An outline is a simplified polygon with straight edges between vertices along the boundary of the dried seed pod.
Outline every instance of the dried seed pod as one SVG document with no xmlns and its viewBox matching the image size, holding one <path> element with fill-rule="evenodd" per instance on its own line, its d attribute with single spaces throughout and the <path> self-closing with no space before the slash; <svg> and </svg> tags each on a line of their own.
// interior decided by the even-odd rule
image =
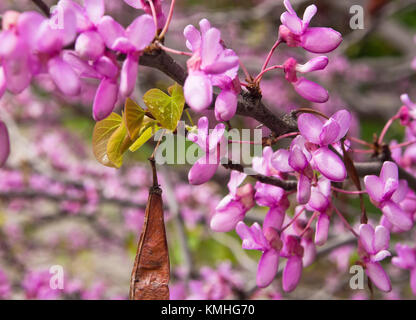
<svg viewBox="0 0 416 320">
<path fill-rule="evenodd" d="M 148 201 L 146 207 L 144 225 L 140 239 L 131 278 L 130 295 L 131 300 L 169 300 L 169 289 L 168 285 L 170 276 L 170 267 L 168 250 L 166 234 L 164 222 L 163 205 L 161 194 L 163 192 L 157 184 L 157 179 L 154 162 L 151 160 L 154 176 L 154 186 L 150 188 Z"/>
</svg>

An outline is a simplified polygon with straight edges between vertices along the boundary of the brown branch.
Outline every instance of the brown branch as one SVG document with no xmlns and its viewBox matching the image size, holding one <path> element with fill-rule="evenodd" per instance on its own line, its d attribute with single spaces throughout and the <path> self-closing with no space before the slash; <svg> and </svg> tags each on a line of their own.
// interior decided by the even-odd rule
<svg viewBox="0 0 416 320">
<path fill-rule="evenodd" d="M 242 92 L 240 95 L 238 100 L 237 113 L 239 115 L 253 118 L 266 126 L 278 136 L 293 131 L 297 131 L 296 119 L 291 115 L 284 115 L 280 118 L 274 114 L 262 103 L 261 98 L 252 95 L 246 92 Z M 163 51 L 155 49 L 143 55 L 139 61 L 141 65 L 157 69 L 159 70 L 183 86 L 187 77 L 187 73 L 173 58 Z"/>
<path fill-rule="evenodd" d="M 50 9 L 48 5 L 46 4 L 41 0 L 32 0 L 33 3 L 48 17 L 50 17 Z"/>
<path fill-rule="evenodd" d="M 280 187 L 288 191 L 296 189 L 297 183 L 297 181 L 286 181 L 273 177 L 266 176 L 256 173 L 258 174 L 253 174 L 249 176 L 263 183 Z M 231 161 L 228 163 L 222 165 L 227 169 L 234 170 L 241 172 L 245 172 L 248 170 L 253 170 L 249 168 L 246 168 L 240 164 L 233 164 Z"/>
</svg>

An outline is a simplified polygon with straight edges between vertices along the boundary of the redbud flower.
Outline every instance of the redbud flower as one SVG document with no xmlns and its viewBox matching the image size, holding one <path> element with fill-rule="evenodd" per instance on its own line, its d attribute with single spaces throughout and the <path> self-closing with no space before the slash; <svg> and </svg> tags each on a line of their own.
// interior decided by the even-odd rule
<svg viewBox="0 0 416 320">
<path fill-rule="evenodd" d="M 410 284 L 413 294 L 416 295 L 416 249 L 411 247 L 407 245 L 397 243 L 395 248 L 398 256 L 397 257 L 393 257 L 392 262 L 394 265 L 400 268 L 410 270 Z"/>
<path fill-rule="evenodd" d="M 292 142 L 289 150 L 280 149 L 275 152 L 271 160 L 273 167 L 281 172 L 298 172 L 297 199 L 298 204 L 304 204 L 309 201 L 311 192 L 311 181 L 313 177 L 313 171 L 310 162 L 312 157 L 309 151 L 306 150 L 305 144 L 306 140 L 301 136 L 297 136 Z"/>
<path fill-rule="evenodd" d="M 400 203 L 404 200 L 408 192 L 407 182 L 404 180 L 399 180 L 398 175 L 398 166 L 393 162 L 389 161 L 385 161 L 380 173 L 380 177 L 373 175 L 368 175 L 364 177 L 364 182 L 366 189 L 373 204 L 380 208 L 387 220 L 396 227 L 404 231 L 410 230 L 413 225 L 412 218 L 400 207 Z"/>
<path fill-rule="evenodd" d="M 128 55 L 123 64 L 120 77 L 120 93 L 123 97 L 127 97 L 131 95 L 135 87 L 138 71 L 138 61 L 145 48 L 151 43 L 155 36 L 156 30 L 152 17 L 146 14 L 138 17 L 128 26 L 126 30 L 110 16 L 104 16 L 97 25 L 98 31 L 108 48 Z"/>
<path fill-rule="evenodd" d="M 313 28 L 309 27 L 309 23 L 318 10 L 314 4 L 307 7 L 301 20 L 293 9 L 289 0 L 283 0 L 287 11 L 282 14 L 280 19 L 281 19 L 282 24 L 279 28 L 279 37 L 282 41 L 286 42 L 289 47 L 301 47 L 308 51 L 315 53 L 326 53 L 332 51 L 337 48 L 342 41 L 342 37 L 340 33 L 330 28 Z"/>
<path fill-rule="evenodd" d="M 370 224 L 361 224 L 359 228 L 359 243 L 358 252 L 365 266 L 365 271 L 367 275 L 378 288 L 383 291 L 388 292 L 391 290 L 391 285 L 390 280 L 387 274 L 384 270 L 379 262 L 392 254 L 387 250 L 389 246 L 390 236 L 389 232 L 384 226 L 378 226 L 374 229 Z"/>
<path fill-rule="evenodd" d="M 319 246 L 325 244 L 327 240 L 329 231 L 329 227 L 331 211 L 331 182 L 327 179 L 325 177 L 321 177 L 316 186 L 311 187 L 311 196 L 309 201 L 306 207 L 309 210 L 319 212 L 318 220 L 316 224 L 315 239 L 315 244 Z"/>
<path fill-rule="evenodd" d="M 328 91 L 321 86 L 303 77 L 299 78 L 297 76 L 297 72 L 305 73 L 323 69 L 327 66 L 328 62 L 328 58 L 325 56 L 321 56 L 313 59 L 309 61 L 303 65 L 298 64 L 294 58 L 289 58 L 283 65 L 284 70 L 286 79 L 292 84 L 296 92 L 303 97 L 303 98 L 313 102 L 322 103 L 326 102 L 329 98 Z"/>
<path fill-rule="evenodd" d="M 190 107 L 197 111 L 201 111 L 209 107 L 212 101 L 213 93 L 213 86 L 217 86 L 223 89 L 219 96 L 220 99 L 216 105 L 218 109 L 216 113 L 218 120 L 229 120 L 234 115 L 237 103 L 237 93 L 233 86 L 228 85 L 236 78 L 238 70 L 239 60 L 236 54 L 230 49 L 225 49 L 222 43 L 220 30 L 212 28 L 208 20 L 204 19 L 199 22 L 201 31 L 200 33 L 193 25 L 188 25 L 184 30 L 184 35 L 187 40 L 186 45 L 193 53 L 192 57 L 187 61 L 188 72 L 189 74 L 184 85 L 184 93 L 186 101 Z M 228 105 L 232 112 L 225 112 L 224 109 Z"/>
<path fill-rule="evenodd" d="M 286 235 L 283 241 L 284 245 L 281 251 L 281 256 L 288 259 L 284 268 L 282 278 L 282 286 L 284 291 L 289 292 L 293 291 L 297 286 L 300 280 L 302 272 L 303 267 L 303 263 L 302 259 L 304 254 L 304 249 L 299 242 L 301 241 L 300 237 L 293 235 Z"/>
<path fill-rule="evenodd" d="M 210 225 L 212 230 L 219 232 L 227 232 L 233 230 L 238 222 L 243 220 L 246 214 L 254 205 L 254 189 L 251 184 L 247 184 L 242 187 L 238 188 L 242 182 L 243 182 L 247 175 L 233 170 L 230 175 L 230 180 L 228 184 L 228 188 L 230 192 L 227 196 L 223 198 L 217 206 L 214 214 L 211 219 Z"/>
<path fill-rule="evenodd" d="M 208 117 L 201 117 L 198 122 L 198 134 L 188 133 L 188 139 L 198 144 L 205 154 L 198 160 L 194 164 L 190 170 L 188 176 L 189 184 L 196 185 L 202 184 L 210 180 L 215 173 L 219 165 L 221 156 L 224 150 L 221 149 L 221 144 L 223 144 L 225 139 L 224 135 L 225 131 L 225 126 L 221 123 L 216 125 L 210 134 L 209 131 Z"/>
<path fill-rule="evenodd" d="M 5 163 L 9 155 L 10 151 L 10 144 L 8 132 L 6 125 L 1 121 L 0 122 L 0 167 L 2 167 Z"/>
<path fill-rule="evenodd" d="M 331 118 L 324 122 L 316 116 L 308 113 L 301 114 L 298 118 L 298 127 L 301 134 L 308 142 L 306 146 L 312 154 L 313 162 L 313 166 L 328 179 L 332 181 L 341 181 L 345 180 L 347 173 L 343 161 L 332 151 L 328 147 L 328 146 L 337 142 L 346 135 L 349 129 L 351 118 L 351 114 L 346 110 L 340 110 L 330 117 Z"/>
<path fill-rule="evenodd" d="M 279 263 L 279 252 L 282 247 L 282 242 L 277 231 L 270 227 L 262 229 L 258 223 L 254 223 L 250 228 L 241 221 L 236 225 L 236 231 L 239 236 L 243 240 L 242 247 L 248 250 L 258 250 L 263 252 L 259 262 L 256 280 L 258 286 L 263 288 L 268 286 L 273 280 L 277 272 Z"/>
</svg>

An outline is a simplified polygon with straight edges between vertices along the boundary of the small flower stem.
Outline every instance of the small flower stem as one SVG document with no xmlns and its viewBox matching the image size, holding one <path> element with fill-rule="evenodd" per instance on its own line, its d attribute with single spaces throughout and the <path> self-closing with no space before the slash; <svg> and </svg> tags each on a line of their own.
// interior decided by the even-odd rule
<svg viewBox="0 0 416 320">
<path fill-rule="evenodd" d="M 334 208 L 336 212 L 340 218 L 341 220 L 348 230 L 352 232 L 354 236 L 358 238 L 359 237 L 358 235 L 348 222 L 344 217 L 340 211 L 334 206 Z"/>
<path fill-rule="evenodd" d="M 175 5 L 176 0 L 172 0 L 171 3 L 170 9 L 168 15 L 167 20 L 164 27 L 159 36 L 160 39 L 162 39 L 167 32 L 173 16 L 173 13 Z"/>
<path fill-rule="evenodd" d="M 309 220 L 306 226 L 303 230 L 300 235 L 300 237 L 303 237 L 305 233 L 310 227 L 315 218 L 320 214 L 316 211 L 315 211 Z"/>
<path fill-rule="evenodd" d="M 382 131 L 378 140 L 378 144 L 381 145 L 385 136 L 385 135 L 392 124 L 395 120 L 399 118 L 399 114 L 397 114 L 388 120 Z"/>
<path fill-rule="evenodd" d="M 304 206 L 293 218 L 290 222 L 286 223 L 288 224 L 282 228 L 281 231 L 282 233 L 285 230 L 296 221 L 297 218 L 304 212 L 305 208 Z"/>
<path fill-rule="evenodd" d="M 153 1 L 154 0 L 149 0 L 148 2 L 150 6 L 152 13 L 152 15 L 154 22 L 156 30 L 157 30 L 158 24 L 157 16 L 155 8 Z"/>
<path fill-rule="evenodd" d="M 281 42 L 279 38 L 274 44 L 273 46 L 269 52 L 263 65 L 261 71 L 261 73 L 266 70 L 268 63 L 269 63 L 272 56 L 277 47 L 279 46 Z M 257 75 L 256 79 L 258 77 Z"/>
<path fill-rule="evenodd" d="M 295 109 L 294 114 L 297 115 L 299 113 L 309 113 L 318 115 L 328 120 L 329 120 L 329 117 L 319 111 L 309 108 L 300 108 L 296 110 Z"/>
<path fill-rule="evenodd" d="M 254 82 L 260 82 L 264 74 L 272 70 L 277 69 L 283 69 L 283 66 L 281 65 L 276 65 L 272 66 L 268 68 L 267 68 L 259 73 L 254 80 Z"/>
<path fill-rule="evenodd" d="M 331 189 L 337 192 L 346 194 L 355 195 L 361 194 L 365 194 L 368 192 L 364 190 L 357 190 L 353 191 L 355 190 L 349 191 L 351 190 L 345 190 L 341 189 L 331 186 Z"/>
<path fill-rule="evenodd" d="M 165 46 L 158 41 L 155 43 L 163 50 L 170 53 L 179 55 L 192 56 L 192 53 L 188 52 L 180 51 L 175 49 L 169 48 Z"/>
<path fill-rule="evenodd" d="M 375 150 L 361 149 L 352 149 L 354 153 L 358 153 L 365 154 L 373 153 L 374 151 Z"/>
<path fill-rule="evenodd" d="M 292 133 L 288 133 L 275 138 L 274 140 L 273 138 L 273 143 L 275 143 L 280 140 L 283 139 L 290 137 L 299 135 L 301 133 L 299 132 L 290 132 Z"/>
<path fill-rule="evenodd" d="M 390 150 L 394 149 L 408 146 L 413 144 L 416 143 L 416 140 L 412 140 L 410 141 L 404 142 L 390 147 Z"/>
<path fill-rule="evenodd" d="M 246 141 L 232 140 L 228 140 L 228 143 L 234 143 L 245 144 L 258 145 L 262 145 L 262 143 L 258 143 L 253 141 Z"/>
<path fill-rule="evenodd" d="M 372 147 L 371 143 L 369 143 L 363 140 L 353 137 L 348 137 L 348 139 L 357 143 L 367 146 Z"/>
<path fill-rule="evenodd" d="M 246 67 L 242 61 L 240 60 L 239 62 L 240 66 L 243 71 L 244 74 L 246 78 L 245 80 L 250 82 L 251 80 L 252 82 L 252 78 Z"/>
</svg>

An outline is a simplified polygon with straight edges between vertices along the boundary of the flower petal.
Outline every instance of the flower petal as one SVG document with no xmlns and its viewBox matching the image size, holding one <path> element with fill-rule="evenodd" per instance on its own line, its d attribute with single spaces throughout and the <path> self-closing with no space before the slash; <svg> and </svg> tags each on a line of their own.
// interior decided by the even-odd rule
<svg viewBox="0 0 416 320">
<path fill-rule="evenodd" d="M 391 291 L 391 283 L 389 278 L 387 274 L 382 267 L 379 262 L 370 262 L 366 264 L 366 268 L 365 271 L 368 276 L 375 285 L 376 287 L 382 291 L 387 292 Z"/>
<path fill-rule="evenodd" d="M 311 194 L 311 183 L 309 179 L 309 178 L 304 175 L 301 174 L 299 178 L 298 184 L 297 187 L 297 202 L 300 204 L 306 204 L 310 200 Z"/>
<path fill-rule="evenodd" d="M 247 174 L 234 170 L 232 170 L 230 175 L 230 179 L 228 184 L 227 185 L 228 188 L 231 194 L 235 196 L 237 192 L 237 189 L 245 179 L 247 176 Z"/>
<path fill-rule="evenodd" d="M 323 125 L 322 121 L 317 117 L 314 115 L 307 113 L 302 113 L 298 118 L 298 127 L 300 132 L 302 136 L 308 140 L 310 142 L 317 144 L 319 144 L 320 140 L 319 137 L 321 133 Z"/>
<path fill-rule="evenodd" d="M 289 172 L 293 171 L 293 168 L 289 165 L 288 161 L 290 153 L 288 150 L 282 149 L 278 149 L 273 155 L 271 161 L 271 165 L 277 170 L 281 172 Z"/>
<path fill-rule="evenodd" d="M 351 113 L 344 109 L 338 111 L 330 117 L 333 119 L 337 122 L 340 127 L 340 130 L 336 140 L 337 141 L 344 137 L 348 131 L 350 126 L 352 117 L 351 118 Z"/>
<path fill-rule="evenodd" d="M 187 41 L 186 40 L 186 45 L 188 49 L 194 51 L 194 52 L 200 48 L 201 44 L 201 35 L 199 31 L 192 25 L 189 25 L 185 27 L 184 31 L 184 35 Z"/>
<path fill-rule="evenodd" d="M 218 96 L 215 103 L 215 115 L 217 120 L 220 121 L 227 121 L 231 120 L 234 116 L 236 112 L 237 108 L 237 95 L 231 90 L 222 90 Z"/>
<path fill-rule="evenodd" d="M 2 167 L 5 163 L 10 153 L 10 144 L 8 131 L 6 126 L 1 120 L 0 123 L 0 167 Z"/>
<path fill-rule="evenodd" d="M 316 13 L 317 11 L 317 7 L 314 5 L 310 5 L 305 9 L 302 21 L 303 25 L 303 30 L 306 30 L 311 20 Z"/>
<path fill-rule="evenodd" d="M 84 0 L 84 5 L 89 19 L 96 25 L 104 14 L 105 10 L 105 5 L 104 0 Z"/>
<path fill-rule="evenodd" d="M 209 107 L 212 101 L 213 91 L 212 85 L 208 77 L 202 74 L 190 74 L 187 78 L 184 85 L 184 94 L 187 104 L 194 110 L 199 112 Z"/>
<path fill-rule="evenodd" d="M 340 128 L 338 124 L 335 120 L 331 119 L 327 120 L 329 121 L 326 121 L 322 129 L 320 136 L 320 145 L 321 145 L 325 146 L 333 143 L 336 142 L 336 138 L 338 137 L 340 130 Z"/>
<path fill-rule="evenodd" d="M 284 12 L 281 16 L 280 19 L 283 25 L 287 27 L 291 32 L 297 35 L 298 35 L 302 34 L 303 30 L 303 26 L 302 21 L 296 14 L 292 14 L 288 12 Z"/>
<path fill-rule="evenodd" d="M 393 162 L 389 161 L 385 161 L 383 164 L 380 174 L 380 177 L 383 182 L 386 183 L 388 179 L 390 179 L 398 181 L 399 177 L 398 176 L 398 169 L 397 165 Z"/>
<path fill-rule="evenodd" d="M 284 291 L 286 292 L 290 292 L 294 290 L 298 284 L 301 277 L 302 271 L 302 258 L 298 256 L 291 256 L 288 260 L 284 269 L 282 279 L 282 286 Z"/>
<path fill-rule="evenodd" d="M 120 94 L 124 97 L 129 97 L 134 91 L 137 79 L 139 63 L 138 62 L 138 58 L 136 54 L 129 54 L 123 64 L 120 76 Z"/>
<path fill-rule="evenodd" d="M 345 180 L 347 173 L 343 161 L 333 152 L 326 147 L 321 147 L 313 153 L 314 162 L 319 172 L 320 172 L 327 178 L 332 181 L 341 182 Z"/>
<path fill-rule="evenodd" d="M 328 91 L 324 88 L 318 84 L 307 79 L 302 77 L 303 78 L 299 78 L 296 82 L 292 83 L 296 92 L 305 99 L 311 101 L 311 102 L 322 103 L 328 101 L 329 97 Z"/>
<path fill-rule="evenodd" d="M 237 223 L 243 220 L 245 215 L 245 211 L 241 204 L 237 201 L 230 201 L 226 206 L 221 208 L 221 211 L 215 212 L 211 219 L 210 224 L 211 229 L 216 232 L 227 232 L 231 231 L 236 227 Z"/>
<path fill-rule="evenodd" d="M 283 209 L 277 206 L 278 207 L 274 207 L 270 208 L 265 217 L 263 225 L 263 230 L 267 230 L 269 228 L 273 228 L 277 230 L 280 230 L 284 221 L 285 217 L 285 213 Z"/>
<path fill-rule="evenodd" d="M 150 15 L 144 14 L 135 19 L 126 30 L 127 37 L 134 46 L 135 46 L 136 50 L 141 51 L 143 50 L 151 43 L 155 36 L 156 32 L 156 28 L 153 19 Z"/>
<path fill-rule="evenodd" d="M 80 86 L 79 78 L 78 76 L 68 63 L 64 62 L 61 57 L 57 56 L 49 60 L 48 65 L 48 71 L 51 77 L 54 81 L 57 86 L 65 95 L 72 96 L 77 95 L 80 91 L 81 87 Z"/>
<path fill-rule="evenodd" d="M 188 179 L 190 184 L 193 185 L 199 185 L 204 183 L 210 180 L 214 175 L 217 169 L 219 164 L 217 163 L 208 163 L 210 162 L 205 155 L 203 157 L 196 161 L 190 170 L 188 174 Z"/>
<path fill-rule="evenodd" d="M 374 244 L 375 232 L 374 228 L 369 224 L 361 224 L 359 228 L 359 240 L 361 244 L 366 251 L 367 252 L 371 254 L 376 252 L 375 251 Z"/>
<path fill-rule="evenodd" d="M 302 36 L 302 47 L 307 50 L 314 53 L 327 53 L 337 48 L 342 41 L 342 35 L 338 32 L 330 28 L 325 28 L 319 27 L 317 28 L 308 28 Z"/>
<path fill-rule="evenodd" d="M 368 175 L 364 177 L 364 183 L 367 191 L 370 197 L 373 201 L 380 202 L 383 196 L 384 188 L 383 183 L 380 178 L 374 175 Z"/>
<path fill-rule="evenodd" d="M 278 269 L 279 259 L 279 253 L 275 250 L 271 249 L 264 252 L 260 259 L 257 272 L 256 281 L 258 287 L 263 288 L 268 286 L 273 280 L 276 275 Z"/>
<path fill-rule="evenodd" d="M 384 227 L 379 225 L 375 229 L 374 247 L 375 251 L 387 250 L 389 248 L 390 234 L 388 230 Z"/>
<path fill-rule="evenodd" d="M 97 90 L 94 101 L 93 106 L 93 118 L 97 121 L 102 120 L 109 116 L 114 109 L 115 105 L 117 101 L 118 93 L 118 88 L 117 83 L 109 79 L 103 79 L 100 84 Z"/>
<path fill-rule="evenodd" d="M 409 214 L 408 214 L 401 209 L 398 205 L 391 201 L 386 201 L 381 209 L 383 213 L 390 222 L 401 230 L 403 231 L 407 231 L 411 229 L 413 225 L 413 223 L 412 219 Z"/>
<path fill-rule="evenodd" d="M 315 240 L 315 244 L 318 246 L 325 244 L 328 238 L 330 219 L 330 218 L 327 214 L 323 213 L 321 213 L 318 218 L 318 220 L 316 225 Z"/>
</svg>

